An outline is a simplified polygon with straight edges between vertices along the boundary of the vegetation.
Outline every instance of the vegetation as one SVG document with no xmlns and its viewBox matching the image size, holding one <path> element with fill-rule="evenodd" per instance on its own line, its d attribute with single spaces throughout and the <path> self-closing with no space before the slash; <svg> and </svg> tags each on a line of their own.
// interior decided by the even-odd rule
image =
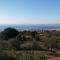
<svg viewBox="0 0 60 60">
<path fill-rule="evenodd" d="M 8 40 L 8 39 L 16 37 L 19 33 L 16 29 L 12 28 L 6 28 L 5 30 L 0 33 L 0 39 L 3 40 Z"/>
<path fill-rule="evenodd" d="M 0 60 L 25 60 L 23 59 L 28 60 L 35 60 L 39 59 L 37 60 L 41 59 L 42 56 L 45 60 L 44 56 L 45 57 L 46 54 L 47 56 L 50 55 L 54 55 L 54 57 L 56 53 L 57 55 L 57 51 L 60 51 L 60 31 L 52 30 L 48 30 L 44 31 L 46 30 L 40 31 L 19 31 L 13 28 L 9 28 L 11 27 L 7 28 L 3 31 L 0 32 L 0 49 L 1 53 L 0 51 L 1 56 L 0 54 Z M 43 54 L 42 52 L 43 50 Z"/>
</svg>

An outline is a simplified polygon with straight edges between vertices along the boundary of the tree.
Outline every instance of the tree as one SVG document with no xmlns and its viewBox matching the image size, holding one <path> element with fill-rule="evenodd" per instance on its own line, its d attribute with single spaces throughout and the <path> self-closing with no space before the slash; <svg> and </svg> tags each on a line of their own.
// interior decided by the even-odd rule
<svg viewBox="0 0 60 60">
<path fill-rule="evenodd" d="M 50 37 L 52 38 L 48 38 L 46 41 L 46 46 L 49 50 L 53 51 L 51 50 L 56 49 L 57 39 L 56 37 Z"/>
<path fill-rule="evenodd" d="M 35 38 L 37 34 L 36 30 L 35 32 L 34 30 L 32 33 L 32 38 Z"/>
<path fill-rule="evenodd" d="M 0 39 L 7 40 L 11 38 L 12 38 L 16 37 L 19 33 L 16 29 L 12 28 L 8 27 L 10 28 L 7 28 L 3 31 L 2 31 L 0 35 Z"/>
<path fill-rule="evenodd" d="M 26 40 L 25 35 L 24 35 L 20 33 L 16 36 L 16 40 L 20 41 L 22 43 Z"/>
<path fill-rule="evenodd" d="M 33 50 L 36 50 L 37 48 L 37 42 L 35 38 L 33 38 Z"/>
</svg>

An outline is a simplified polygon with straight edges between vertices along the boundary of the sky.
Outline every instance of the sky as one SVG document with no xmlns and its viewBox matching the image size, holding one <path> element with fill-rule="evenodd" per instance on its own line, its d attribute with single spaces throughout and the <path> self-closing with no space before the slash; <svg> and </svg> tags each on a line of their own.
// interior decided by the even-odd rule
<svg viewBox="0 0 60 60">
<path fill-rule="evenodd" d="M 60 24 L 60 0 L 0 0 L 0 24 Z"/>
</svg>

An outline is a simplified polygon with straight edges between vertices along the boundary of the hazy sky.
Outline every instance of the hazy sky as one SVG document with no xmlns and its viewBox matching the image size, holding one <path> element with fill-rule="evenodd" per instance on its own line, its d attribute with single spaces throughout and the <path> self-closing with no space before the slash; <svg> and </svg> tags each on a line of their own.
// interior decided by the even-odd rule
<svg viewBox="0 0 60 60">
<path fill-rule="evenodd" d="M 60 0 L 0 0 L 0 24 L 57 24 L 55 23 L 60 24 Z"/>
</svg>

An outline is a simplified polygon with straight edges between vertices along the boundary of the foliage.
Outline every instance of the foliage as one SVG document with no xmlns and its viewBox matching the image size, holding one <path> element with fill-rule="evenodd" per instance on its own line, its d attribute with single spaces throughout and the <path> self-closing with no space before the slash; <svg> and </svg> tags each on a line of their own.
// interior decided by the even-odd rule
<svg viewBox="0 0 60 60">
<path fill-rule="evenodd" d="M 5 40 L 7 40 L 11 38 L 16 37 L 19 33 L 16 29 L 12 28 L 6 28 L 5 30 L 1 32 L 0 37 L 0 39 Z"/>
<path fill-rule="evenodd" d="M 8 42 L 8 48 L 11 49 L 20 50 L 20 44 L 21 42 L 15 39 L 10 39 Z"/>
<path fill-rule="evenodd" d="M 56 48 L 57 41 L 58 41 L 56 37 L 55 36 L 51 36 L 53 37 L 48 38 L 45 43 L 47 47 L 47 48 L 51 50 Z"/>
<path fill-rule="evenodd" d="M 37 34 L 37 32 L 36 31 L 32 31 L 32 38 L 35 38 Z"/>
<path fill-rule="evenodd" d="M 25 36 L 19 33 L 16 37 L 16 40 L 20 41 L 22 44 L 24 42 L 26 38 L 25 37 Z"/>
</svg>

